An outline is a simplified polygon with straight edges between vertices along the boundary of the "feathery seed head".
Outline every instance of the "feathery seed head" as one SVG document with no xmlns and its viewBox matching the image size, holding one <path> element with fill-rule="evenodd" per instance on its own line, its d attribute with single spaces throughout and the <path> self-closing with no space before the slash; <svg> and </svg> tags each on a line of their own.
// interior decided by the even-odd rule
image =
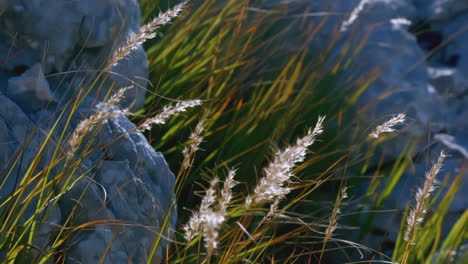
<svg viewBox="0 0 468 264">
<path fill-rule="evenodd" d="M 211 208 L 216 201 L 216 186 L 219 180 L 216 176 L 210 183 L 210 187 L 207 190 L 202 200 L 200 207 L 199 212 L 195 212 L 189 220 L 189 222 L 182 228 L 185 232 L 185 236 L 184 236 L 187 241 L 190 241 L 200 234 L 200 229 L 203 224 L 207 214 L 210 214 L 212 210 Z"/>
<path fill-rule="evenodd" d="M 224 183 L 219 200 L 219 211 L 224 215 L 228 214 L 227 213 L 227 208 L 232 199 L 232 190 L 237 183 L 234 179 L 234 178 L 236 174 L 236 170 L 235 169 L 231 169 L 228 171 L 228 175 Z"/>
<path fill-rule="evenodd" d="M 182 166 L 185 170 L 186 169 L 191 165 L 193 161 L 193 157 L 195 153 L 199 148 L 199 146 L 203 141 L 204 137 L 202 136 L 201 135 L 205 129 L 204 124 L 207 120 L 201 120 L 197 125 L 195 129 L 192 133 L 190 137 L 191 142 L 189 146 L 185 147 L 183 151 L 182 152 L 184 157 L 183 159 Z"/>
<path fill-rule="evenodd" d="M 430 170 L 426 172 L 425 177 L 425 181 L 422 187 L 418 188 L 417 192 L 415 196 L 416 204 L 414 208 L 410 210 L 409 214 L 407 218 L 407 226 L 404 238 L 408 243 L 412 244 L 413 235 L 417 225 L 421 223 L 424 219 L 424 216 L 427 211 L 426 206 L 426 200 L 430 197 L 431 193 L 435 190 L 436 181 L 436 177 L 441 169 L 446 156 L 445 152 L 441 151 L 437 160 Z"/>
<path fill-rule="evenodd" d="M 265 175 L 259 182 L 256 187 L 252 196 L 248 196 L 246 200 L 246 206 L 249 207 L 254 204 L 259 204 L 265 202 L 272 202 L 277 205 L 292 189 L 286 186 L 290 179 L 293 175 L 291 171 L 295 167 L 296 163 L 303 162 L 307 152 L 308 147 L 314 143 L 317 135 L 321 134 L 323 131 L 323 125 L 324 117 L 319 117 L 319 118 L 313 130 L 309 130 L 307 134 L 302 138 L 298 139 L 295 145 L 287 147 L 284 151 L 278 151 L 275 155 L 274 159 L 264 170 Z"/>
<path fill-rule="evenodd" d="M 217 211 L 214 207 L 214 204 L 217 198 L 216 191 L 216 186 L 218 183 L 218 178 L 215 178 L 211 181 L 210 186 L 202 200 L 199 212 L 194 213 L 190 220 L 183 228 L 185 232 L 185 238 L 188 242 L 199 235 L 201 230 L 203 233 L 203 239 L 209 255 L 218 247 L 218 243 L 219 231 L 223 222 L 225 221 L 227 213 L 227 208 L 232 198 L 232 189 L 236 183 L 234 179 L 236 171 L 232 169 L 228 171 L 228 175 L 224 183 L 223 188 L 219 197 Z"/>
<path fill-rule="evenodd" d="M 369 134 L 369 137 L 374 138 L 376 139 L 380 137 L 380 135 L 384 133 L 388 133 L 398 131 L 394 128 L 396 125 L 403 124 L 406 120 L 406 116 L 404 113 L 400 113 L 392 118 L 381 125 L 377 126 L 374 130 L 374 131 Z"/>
<path fill-rule="evenodd" d="M 134 86 L 130 86 L 121 88 L 105 102 L 101 102 L 97 104 L 97 110 L 89 117 L 80 121 L 71 135 L 68 142 L 69 148 L 66 153 L 67 159 L 71 159 L 75 154 L 79 147 L 84 137 L 96 126 L 103 123 L 110 118 L 119 115 L 126 115 L 130 114 L 129 109 L 121 109 L 117 107 L 117 104 L 123 99 L 125 92 Z"/>
<path fill-rule="evenodd" d="M 146 130 L 150 130 L 152 125 L 155 124 L 163 124 L 172 116 L 178 113 L 187 111 L 188 108 L 191 108 L 196 106 L 201 105 L 202 101 L 198 99 L 194 100 L 192 100 L 182 101 L 178 102 L 174 107 L 173 105 L 165 106 L 162 111 L 162 112 L 153 117 L 148 119 L 139 126 L 139 131 L 142 132 Z"/>
<path fill-rule="evenodd" d="M 360 13 L 364 10 L 365 5 L 370 1 L 368 0 L 361 0 L 359 4 L 353 10 L 350 15 L 348 19 L 343 22 L 340 29 L 342 33 L 343 32 L 346 31 L 358 18 Z"/>
<path fill-rule="evenodd" d="M 135 49 L 146 41 L 156 37 L 156 31 L 163 26 L 169 23 L 180 14 L 185 7 L 189 1 L 184 1 L 170 9 L 164 13 L 160 13 L 157 17 L 147 24 L 142 26 L 138 32 L 129 38 L 125 44 L 117 49 L 108 63 L 105 70 L 107 70 L 111 67 L 117 65 L 119 61 L 129 55 L 131 51 Z"/>
</svg>

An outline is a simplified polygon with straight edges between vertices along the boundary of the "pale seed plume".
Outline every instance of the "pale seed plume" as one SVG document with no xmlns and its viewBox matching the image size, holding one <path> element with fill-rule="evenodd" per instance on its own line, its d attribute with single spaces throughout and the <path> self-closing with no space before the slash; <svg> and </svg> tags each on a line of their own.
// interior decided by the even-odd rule
<svg viewBox="0 0 468 264">
<path fill-rule="evenodd" d="M 219 231 L 222 225 L 226 219 L 228 206 L 232 199 L 232 189 L 236 184 L 234 179 L 236 172 L 235 170 L 229 170 L 228 175 L 224 183 L 219 200 L 218 206 L 218 210 L 213 210 L 203 216 L 203 234 L 205 245 L 207 249 L 208 256 L 211 256 L 216 248 L 218 248 Z"/>
<path fill-rule="evenodd" d="M 339 195 L 338 195 L 333 209 L 332 214 L 329 219 L 329 224 L 325 232 L 325 241 L 329 240 L 332 236 L 337 227 L 337 222 L 341 213 L 341 207 L 344 200 L 348 197 L 347 194 L 347 187 L 343 187 L 340 191 Z"/>
<path fill-rule="evenodd" d="M 203 141 L 204 137 L 202 135 L 205 129 L 204 125 L 206 121 L 207 120 L 201 120 L 197 125 L 195 129 L 192 133 L 190 137 L 190 144 L 186 147 L 184 148 L 183 153 L 182 151 L 184 157 L 182 163 L 182 167 L 183 169 L 187 169 L 192 165 L 195 153 L 195 152 L 199 150 L 199 146 Z"/>
<path fill-rule="evenodd" d="M 279 203 L 291 190 L 288 186 L 289 181 L 293 175 L 291 171 L 292 171 L 296 164 L 304 161 L 309 146 L 311 146 L 315 141 L 317 136 L 323 132 L 323 125 L 324 117 L 319 117 L 314 129 L 308 131 L 307 135 L 302 138 L 298 139 L 295 145 L 287 147 L 285 150 L 277 152 L 273 160 L 264 170 L 264 177 L 261 178 L 254 191 L 254 195 L 249 195 L 246 199 L 246 206 L 249 207 L 255 204 L 267 203 L 272 203 L 271 211 L 275 211 Z"/>
<path fill-rule="evenodd" d="M 384 133 L 389 133 L 398 131 L 393 127 L 402 124 L 406 121 L 406 116 L 404 113 L 400 113 L 384 123 L 376 127 L 369 135 L 369 137 L 377 139 L 378 138 Z"/>
<path fill-rule="evenodd" d="M 329 218 L 329 223 L 325 232 L 325 235 L 322 249 L 320 259 L 322 259 L 324 250 L 327 243 L 333 235 L 334 231 L 336 230 L 338 221 L 340 217 L 341 211 L 341 207 L 344 200 L 348 197 L 347 194 L 347 187 L 343 187 L 340 191 L 335 202 L 331 216 Z"/>
<path fill-rule="evenodd" d="M 234 178 L 236 174 L 236 170 L 232 169 L 228 170 L 228 174 L 223 186 L 219 200 L 219 211 L 224 215 L 228 214 L 227 213 L 227 209 L 233 197 L 232 190 L 237 183 L 234 179 Z"/>
<path fill-rule="evenodd" d="M 130 37 L 124 45 L 120 47 L 114 52 L 113 57 L 109 61 L 106 67 L 106 70 L 113 66 L 117 65 L 119 61 L 126 57 L 135 49 L 146 41 L 152 39 L 156 37 L 156 31 L 166 24 L 168 24 L 182 12 L 187 5 L 188 1 L 184 1 L 165 12 L 160 14 L 150 22 L 147 24 L 142 26 L 139 31 L 134 35 Z"/>
<path fill-rule="evenodd" d="M 71 135 L 69 141 L 68 140 L 69 147 L 66 154 L 67 159 L 71 159 L 75 154 L 82 142 L 84 138 L 92 129 L 98 125 L 103 123 L 110 118 L 119 115 L 127 115 L 131 112 L 127 109 L 121 109 L 117 107 L 118 103 L 122 100 L 126 91 L 132 88 L 132 86 L 121 88 L 105 102 L 102 102 L 97 105 L 97 110 L 89 117 L 80 121 Z"/>
<path fill-rule="evenodd" d="M 144 122 L 138 127 L 140 132 L 142 132 L 146 130 L 150 130 L 152 125 L 157 124 L 165 124 L 166 121 L 172 116 L 181 112 L 185 112 L 189 108 L 190 108 L 201 105 L 202 101 L 197 99 L 196 100 L 192 100 L 182 101 L 178 102 L 174 107 L 173 105 L 165 106 L 162 111 L 162 112 L 153 117 L 148 119 Z"/>
<path fill-rule="evenodd" d="M 407 218 L 407 227 L 406 227 L 404 239 L 407 243 L 402 263 L 406 263 L 408 258 L 410 249 L 412 245 L 415 231 L 418 225 L 422 222 L 427 211 L 426 205 L 427 201 L 431 194 L 436 188 L 436 177 L 441 169 L 446 156 L 445 152 L 442 150 L 436 162 L 430 170 L 426 172 L 425 177 L 425 181 L 422 187 L 418 188 L 415 199 L 416 201 L 415 207 L 411 209 Z"/>
<path fill-rule="evenodd" d="M 216 200 L 216 186 L 218 182 L 218 178 L 214 178 L 210 183 L 210 186 L 206 192 L 204 197 L 203 197 L 199 211 L 194 213 L 187 223 L 183 228 L 185 232 L 185 236 L 184 236 L 187 241 L 191 241 L 200 234 L 200 228 L 204 221 L 205 215 L 209 215 L 212 210 L 211 208 Z"/>
<path fill-rule="evenodd" d="M 219 230 L 222 224 L 225 220 L 225 216 L 218 211 L 211 210 L 202 216 L 203 226 L 202 224 L 203 232 L 203 239 L 209 256 L 211 256 L 216 248 L 218 248 L 218 244 Z"/>
<path fill-rule="evenodd" d="M 236 172 L 235 170 L 229 170 L 228 175 L 225 181 L 219 197 L 216 194 L 215 188 L 218 182 L 217 177 L 212 181 L 202 201 L 199 211 L 193 214 L 188 223 L 183 228 L 185 232 L 185 239 L 190 242 L 202 232 L 206 249 L 207 247 L 208 256 L 211 256 L 216 248 L 218 248 L 219 242 L 218 240 L 219 236 L 219 231 L 227 216 L 227 209 L 232 199 L 232 188 L 236 185 L 236 181 L 234 179 Z M 217 207 L 214 206 L 216 199 L 218 202 Z"/>
</svg>

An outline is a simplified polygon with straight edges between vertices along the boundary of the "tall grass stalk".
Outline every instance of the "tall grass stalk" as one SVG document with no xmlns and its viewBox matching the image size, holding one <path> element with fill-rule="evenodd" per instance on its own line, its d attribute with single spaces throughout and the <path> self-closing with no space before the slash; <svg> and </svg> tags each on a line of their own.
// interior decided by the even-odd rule
<svg viewBox="0 0 468 264">
<path fill-rule="evenodd" d="M 235 170 L 229 170 L 222 190 L 219 196 L 216 193 L 216 186 L 219 180 L 216 177 L 211 181 L 210 186 L 203 197 L 199 211 L 194 213 L 188 222 L 183 228 L 185 232 L 185 240 L 189 243 L 202 232 L 205 243 L 205 246 L 207 250 L 207 259 L 209 261 L 215 249 L 218 248 L 219 240 L 218 242 L 219 230 L 227 215 L 227 210 L 232 198 L 232 189 L 236 183 L 234 179 L 235 175 Z"/>
<path fill-rule="evenodd" d="M 321 251 L 319 263 L 321 261 L 323 257 L 323 253 L 325 252 L 325 248 L 328 241 L 329 241 L 337 227 L 337 225 L 343 201 L 348 197 L 347 194 L 347 187 L 342 187 L 338 195 L 333 208 L 331 216 L 329 218 L 329 223 L 325 231 L 325 236 L 323 240 L 322 253 Z"/>
<path fill-rule="evenodd" d="M 135 49 L 146 41 L 155 38 L 157 35 L 156 31 L 166 24 L 170 23 L 172 19 L 176 18 L 183 10 L 189 1 L 184 1 L 173 8 L 163 13 L 161 13 L 150 22 L 142 26 L 139 31 L 128 39 L 124 45 L 120 47 L 115 51 L 105 67 L 104 70 L 105 71 L 118 64 L 118 62 L 126 57 Z"/>
<path fill-rule="evenodd" d="M 433 166 L 425 175 L 425 180 L 424 185 L 417 190 L 415 199 L 416 203 L 414 208 L 410 210 L 407 219 L 407 225 L 404 236 L 404 240 L 407 242 L 405 250 L 403 254 L 401 263 L 406 264 L 408 260 L 413 242 L 417 226 L 422 223 L 427 212 L 427 201 L 432 193 L 436 187 L 436 177 L 440 171 L 442 167 L 443 162 L 446 157 L 445 151 L 442 151 L 439 156 L 437 160 Z"/>
<path fill-rule="evenodd" d="M 138 128 L 140 132 L 142 132 L 146 130 L 150 130 L 152 125 L 157 124 L 165 124 L 168 118 L 178 113 L 187 111 L 188 108 L 190 108 L 201 105 L 203 101 L 196 99 L 194 100 L 181 101 L 175 104 L 175 106 L 169 105 L 170 106 L 165 106 L 161 112 L 153 117 L 150 118 L 146 120 L 141 124 L 140 124 Z"/>
<path fill-rule="evenodd" d="M 296 144 L 286 148 L 285 150 L 277 152 L 273 160 L 264 170 L 265 175 L 259 182 L 255 188 L 254 193 L 246 198 L 246 206 L 250 207 L 254 205 L 258 205 L 266 202 L 271 203 L 271 208 L 270 212 L 273 214 L 277 209 L 278 203 L 292 190 L 287 185 L 293 175 L 292 170 L 296 164 L 304 161 L 309 146 L 311 146 L 315 141 L 317 136 L 323 132 L 323 122 L 325 117 L 319 117 L 314 129 L 308 131 L 308 133 L 304 137 L 297 140 Z"/>
<path fill-rule="evenodd" d="M 124 97 L 125 92 L 132 88 L 131 86 L 121 88 L 104 103 L 98 104 L 97 109 L 91 116 L 80 121 L 72 133 L 69 140 L 69 147 L 66 154 L 67 159 L 72 159 L 75 155 L 85 136 L 95 127 L 104 122 L 112 117 L 119 115 L 127 115 L 130 113 L 129 109 L 121 109 L 117 107 L 118 104 Z"/>
</svg>

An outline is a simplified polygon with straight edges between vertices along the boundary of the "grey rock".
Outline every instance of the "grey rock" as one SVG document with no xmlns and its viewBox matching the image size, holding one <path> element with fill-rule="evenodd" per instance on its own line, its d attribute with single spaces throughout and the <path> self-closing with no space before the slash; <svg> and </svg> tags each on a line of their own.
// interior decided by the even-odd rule
<svg viewBox="0 0 468 264">
<path fill-rule="evenodd" d="M 170 207 L 173 203 L 172 191 L 175 180 L 161 153 L 155 152 L 143 135 L 135 132 L 135 127 L 125 116 L 118 116 L 106 121 L 91 145 L 99 150 L 86 157 L 73 177 L 80 180 L 58 200 L 59 208 L 51 208 L 52 212 L 40 231 L 36 246 L 46 250 L 50 242 L 49 237 L 53 235 L 52 230 L 62 222 L 62 216 L 69 216 L 73 212 L 73 224 L 78 225 L 99 220 L 120 220 L 122 225 L 116 224 L 101 225 L 94 230 L 78 232 L 71 238 L 69 256 L 70 263 L 95 263 L 90 261 L 105 254 L 108 242 L 113 242 L 103 263 L 125 263 L 130 260 L 134 263 L 146 262 L 148 252 Z M 0 153 L 0 172 L 3 177 L 9 176 L 0 192 L 0 197 L 4 197 L 13 191 L 17 183 L 25 173 L 27 167 L 17 165 L 11 173 L 8 173 L 16 158 L 21 158 L 22 164 L 30 164 L 50 128 L 51 122 L 58 118 L 57 106 L 49 106 L 37 112 L 27 114 L 20 107 L 7 97 L 0 95 L 0 143 L 5 146 Z M 56 132 L 56 138 L 64 128 L 71 132 L 81 119 L 89 114 L 90 104 L 94 99 L 88 98 L 73 117 L 71 127 L 65 127 L 66 119 L 61 121 Z M 47 166 L 56 145 L 52 144 L 46 148 L 43 160 L 38 164 L 37 172 Z M 174 228 L 177 215 L 173 213 L 171 217 L 169 228 Z M 57 166 L 49 176 L 52 177 L 64 169 L 62 166 Z M 168 243 L 163 241 L 159 249 L 157 258 L 162 258 L 162 248 Z M 16 153 L 23 149 L 21 156 Z M 34 212 L 32 206 L 29 211 Z"/>
<path fill-rule="evenodd" d="M 461 74 L 458 69 L 454 68 L 446 67 L 438 67 L 440 68 L 432 67 L 428 67 L 427 70 L 430 84 L 435 88 L 437 93 L 445 95 L 449 97 L 455 97 L 466 90 L 468 86 L 467 78 Z"/>
<path fill-rule="evenodd" d="M 36 64 L 18 77 L 13 77 L 8 80 L 8 87 L 6 92 L 7 96 L 14 100 L 22 109 L 28 112 L 37 110 L 46 104 L 57 103 L 57 101 L 51 91 L 48 83 L 42 71 L 42 68 L 40 64 Z"/>
<path fill-rule="evenodd" d="M 468 2 L 463 0 L 414 0 L 416 6 L 421 9 L 421 16 L 425 17 L 433 21 L 444 21 L 442 20 L 448 21 L 461 14 L 468 12 Z"/>
<path fill-rule="evenodd" d="M 4 179 L 0 194 L 1 199 L 12 193 L 22 179 L 48 134 L 52 133 L 51 139 L 45 146 L 41 159 L 33 173 L 39 172 L 48 166 L 56 149 L 61 156 L 69 147 L 66 139 L 83 118 L 89 117 L 96 109 L 96 104 L 109 92 L 111 87 L 134 86 L 126 95 L 121 107 L 133 106 L 135 110 L 143 105 L 148 75 L 148 66 L 146 54 L 142 47 L 135 49 L 130 56 L 113 68 L 103 84 L 99 84 L 101 93 L 94 87 L 85 87 L 97 76 L 89 73 L 97 72 L 112 54 L 112 50 L 123 44 L 128 37 L 140 28 L 140 12 L 137 0 L 69 1 L 52 1 L 34 0 L 25 2 L 21 0 L 0 0 L 0 71 L 0 178 Z M 113 220 L 121 222 L 98 225 L 95 229 L 78 231 L 73 234 L 68 242 L 67 263 L 96 263 L 101 257 L 104 263 L 144 263 L 155 238 L 161 232 L 160 228 L 173 202 L 172 191 L 175 179 L 161 153 L 155 152 L 143 135 L 135 132 L 135 126 L 125 116 L 117 116 L 108 120 L 97 129 L 95 137 L 90 136 L 84 140 L 95 150 L 82 159 L 75 171 L 69 167 L 74 160 L 61 161 L 52 168 L 49 177 L 55 177 L 65 170 L 70 178 L 76 181 L 65 193 L 52 199 L 48 208 L 49 212 L 34 241 L 35 246 L 44 251 L 48 250 L 57 226 L 62 225 L 73 212 L 72 225 L 78 225 L 99 220 Z M 89 95 L 72 115 L 67 104 L 82 89 L 90 89 Z M 155 260 L 161 260 L 167 241 L 163 240 L 156 253 Z M 22 221 L 26 221 L 35 211 L 33 204 L 25 212 Z M 174 228 L 177 215 L 175 211 L 171 216 L 169 228 Z M 66 135 L 64 142 L 57 142 L 63 131 Z M 56 193 L 61 189 L 63 183 L 53 187 Z M 81 148 L 76 155 L 84 155 L 85 151 Z M 108 245 L 108 254 L 102 257 Z M 57 122 L 62 112 L 64 117 Z M 170 231 L 165 236 L 172 236 Z M 51 130 L 55 124 L 57 129 Z"/>
<path fill-rule="evenodd" d="M 74 260 L 78 263 L 88 263 L 97 256 L 101 257 L 105 251 L 108 242 L 113 241 L 109 255 L 105 259 L 105 263 L 122 263 L 130 260 L 134 263 L 144 263 L 147 258 L 147 254 L 156 236 L 160 232 L 159 227 L 164 220 L 164 216 L 173 202 L 171 194 L 175 179 L 163 157 L 160 153 L 155 152 L 142 135 L 131 131 L 135 130 L 134 125 L 122 116 L 118 116 L 106 122 L 100 133 L 99 145 L 106 146 L 103 153 L 96 155 L 107 157 L 104 162 L 92 159 L 89 166 L 101 163 L 96 171 L 95 177 L 89 176 L 81 183 L 70 190 L 66 197 L 61 203 L 61 208 L 72 208 L 74 202 L 70 199 L 83 192 L 89 184 L 92 188 L 83 199 L 82 203 L 90 206 L 80 206 L 76 212 L 77 222 L 85 223 L 91 219 L 101 220 L 110 219 L 125 221 L 126 225 L 104 225 L 92 232 L 84 232 L 76 236 L 78 242 L 72 246 L 71 250 Z M 175 227 L 176 215 L 175 211 L 171 218 L 171 227 Z M 158 258 L 163 256 L 160 248 Z M 162 248 L 167 243 L 162 241 Z M 119 239 L 112 239 L 115 235 Z"/>
<path fill-rule="evenodd" d="M 444 46 L 442 51 L 443 59 L 442 63 L 448 64 L 449 61 L 449 66 L 457 69 L 462 75 L 466 77 L 468 73 L 468 51 L 467 47 L 468 43 L 468 34 L 467 30 L 468 16 L 468 10 L 467 12 L 448 22 L 443 24 L 435 23 L 434 22 L 433 27 L 439 29 L 448 43 Z M 466 90 L 466 83 L 465 85 L 465 92 Z M 455 58 L 457 59 L 451 62 Z"/>
<path fill-rule="evenodd" d="M 0 190 L 0 198 L 4 198 L 13 191 L 18 180 L 18 176 L 25 172 L 25 168 L 21 169 L 19 164 L 12 168 L 12 167 L 17 159 L 21 159 L 21 163 L 28 164 L 32 161 L 32 158 L 40 147 L 40 138 L 34 137 L 28 141 L 28 137 L 34 133 L 34 125 L 20 107 L 7 97 L 3 95 L 0 95 L 0 143 L 2 147 L 2 151 L 0 151 L 0 172 L 2 176 L 9 175 L 4 185 Z M 23 154 L 19 154 L 21 149 L 24 149 Z"/>
<path fill-rule="evenodd" d="M 4 71 L 8 72 L 9 75 L 18 75 L 22 71 L 33 66 L 37 62 L 41 61 L 40 55 L 35 53 L 28 49 L 23 49 L 19 48 L 5 39 L 9 39 L 1 33 L 0 29 L 0 64 L 0 69 Z"/>
<path fill-rule="evenodd" d="M 13 71 L 19 67 L 29 67 L 42 60 L 45 73 L 72 71 L 91 72 L 102 68 L 114 49 L 124 43 L 128 36 L 138 31 L 140 24 L 140 10 L 136 0 L 127 1 L 121 0 L 91 1 L 93 0 L 65 2 L 61 1 L 45 1 L 39 0 L 31 1 L 26 4 L 19 0 L 3 2 L 5 12 L 0 17 L 0 58 L 5 54 L 7 65 L 0 65 L 0 67 Z M 148 77 L 147 60 L 146 55 L 141 49 L 132 54 L 136 57 L 127 59 L 124 66 L 115 68 L 112 75 L 119 76 L 118 84 L 122 83 L 121 79 L 136 83 L 134 91 L 128 94 L 128 102 L 134 102 L 133 110 L 142 107 Z M 108 89 L 116 78 L 104 84 Z M 90 75 L 82 74 L 82 76 L 90 77 Z M 77 83 L 83 81 L 77 79 Z"/>
</svg>

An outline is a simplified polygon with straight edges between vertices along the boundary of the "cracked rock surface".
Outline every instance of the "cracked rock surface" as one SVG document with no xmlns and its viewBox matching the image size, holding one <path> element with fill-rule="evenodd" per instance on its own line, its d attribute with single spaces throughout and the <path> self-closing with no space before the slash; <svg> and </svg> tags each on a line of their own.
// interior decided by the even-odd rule
<svg viewBox="0 0 468 264">
<path fill-rule="evenodd" d="M 115 47 L 120 46 L 128 36 L 140 28 L 140 11 L 136 0 L 93 0 L 70 1 L 20 0 L 0 0 L 0 178 L 5 181 L 0 191 L 0 200 L 12 193 L 26 172 L 54 124 L 59 121 L 51 139 L 46 145 L 34 172 L 39 172 L 48 166 L 56 148 L 62 155 L 66 150 L 66 144 L 57 142 L 63 130 L 69 135 L 80 121 L 96 111 L 96 104 L 112 87 L 135 86 L 126 93 L 122 107 L 132 105 L 134 110 L 140 108 L 144 101 L 146 82 L 148 75 L 147 57 L 141 46 L 135 49 L 130 56 L 112 69 L 112 73 L 103 83 L 99 83 L 100 93 L 93 89 L 74 114 L 68 124 L 66 118 L 58 118 L 62 112 L 67 118 L 71 110 L 67 105 L 83 86 L 89 85 L 97 77 L 94 73 L 106 62 Z M 135 132 L 135 126 L 125 116 L 115 116 L 105 122 L 94 137 L 86 139 L 95 150 L 84 158 L 76 171 L 72 174 L 74 179 L 80 179 L 58 201 L 57 205 L 49 208 L 49 213 L 33 244 L 44 252 L 48 250 L 57 226 L 62 225 L 72 213 L 72 226 L 78 226 L 92 221 L 107 220 L 118 221 L 125 224 L 104 223 L 76 232 L 71 236 L 67 245 L 66 263 L 97 263 L 103 254 L 108 251 L 103 263 L 145 263 L 154 240 L 173 201 L 172 192 L 174 177 L 161 153 L 155 151 L 143 135 Z M 61 162 L 51 170 L 50 179 L 64 171 L 65 162 Z M 35 208 L 31 205 L 24 214 L 23 222 L 34 213 Z M 164 239 L 156 254 L 156 259 L 160 258 L 166 243 Z M 169 225 L 174 227 L 177 215 L 173 214 Z M 0 260 L 4 257 L 5 252 L 0 252 Z"/>
</svg>

